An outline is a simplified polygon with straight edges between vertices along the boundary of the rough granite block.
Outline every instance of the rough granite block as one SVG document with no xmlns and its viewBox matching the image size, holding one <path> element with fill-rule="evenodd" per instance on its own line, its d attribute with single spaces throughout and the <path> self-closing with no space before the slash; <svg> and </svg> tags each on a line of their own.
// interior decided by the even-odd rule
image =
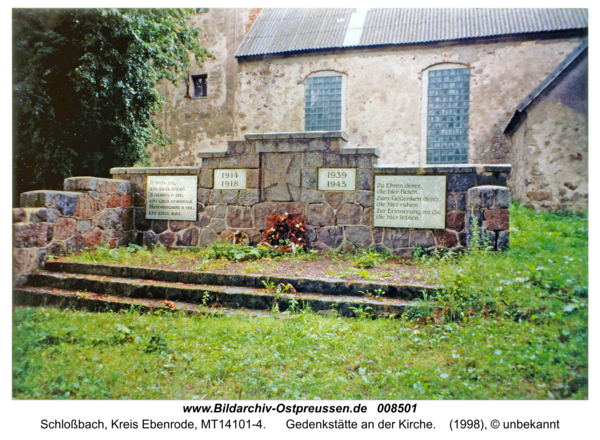
<svg viewBox="0 0 600 440">
<path fill-rule="evenodd" d="M 371 191 L 373 190 L 373 186 L 374 174 L 372 169 L 357 169 L 357 190 L 366 190 Z"/>
<path fill-rule="evenodd" d="M 213 181 L 214 171 L 211 169 L 204 169 L 200 171 L 199 180 L 199 187 L 208 189 L 212 189 L 213 187 Z"/>
<path fill-rule="evenodd" d="M 363 210 L 362 206 L 355 204 L 349 204 L 345 203 L 336 211 L 337 223 L 339 225 L 357 225 L 361 223 L 361 219 Z"/>
<path fill-rule="evenodd" d="M 345 226 L 344 229 L 345 237 L 346 241 L 359 248 L 367 248 L 373 244 L 373 239 L 372 228 L 367 226 Z"/>
<path fill-rule="evenodd" d="M 335 213 L 331 207 L 325 204 L 309 204 L 307 210 L 307 223 L 312 226 L 334 226 L 336 223 Z"/>
<path fill-rule="evenodd" d="M 322 191 L 314 190 L 303 190 L 302 193 L 301 198 L 301 202 L 306 203 L 322 203 L 323 201 L 323 193 Z"/>
<path fill-rule="evenodd" d="M 47 246 L 48 242 L 48 231 L 49 223 L 32 223 L 28 222 L 26 223 L 15 223 L 13 226 L 13 243 L 15 248 L 38 248 Z"/>
</svg>

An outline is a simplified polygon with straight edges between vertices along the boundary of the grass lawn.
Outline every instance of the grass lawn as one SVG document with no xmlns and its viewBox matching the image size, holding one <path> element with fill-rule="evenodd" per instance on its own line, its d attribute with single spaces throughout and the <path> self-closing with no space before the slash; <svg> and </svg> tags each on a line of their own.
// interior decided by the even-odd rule
<svg viewBox="0 0 600 440">
<path fill-rule="evenodd" d="M 315 315 L 309 311 L 265 317 L 202 317 L 170 314 L 94 313 L 46 308 L 15 308 L 13 315 L 13 398 L 22 399 L 583 399 L 587 398 L 588 356 L 588 262 L 587 217 L 537 213 L 514 204 L 511 208 L 511 250 L 495 254 L 480 248 L 460 256 L 425 256 L 410 264 L 418 274 L 426 274 L 447 287 L 439 296 L 421 299 L 419 305 L 400 319 L 353 319 Z M 368 272 L 389 263 L 373 255 L 375 266 L 354 264 Z M 251 264 L 271 264 L 265 256 Z"/>
</svg>

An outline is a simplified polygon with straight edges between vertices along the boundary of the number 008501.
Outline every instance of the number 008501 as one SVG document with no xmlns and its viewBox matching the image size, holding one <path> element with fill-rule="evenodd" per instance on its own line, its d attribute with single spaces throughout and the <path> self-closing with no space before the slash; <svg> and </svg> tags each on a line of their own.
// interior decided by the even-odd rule
<svg viewBox="0 0 600 440">
<path fill-rule="evenodd" d="M 416 413 L 417 404 L 403 403 L 397 404 L 395 403 L 391 404 L 385 403 L 387 404 L 379 404 L 376 410 L 380 413 L 411 413 L 409 412 Z"/>
</svg>

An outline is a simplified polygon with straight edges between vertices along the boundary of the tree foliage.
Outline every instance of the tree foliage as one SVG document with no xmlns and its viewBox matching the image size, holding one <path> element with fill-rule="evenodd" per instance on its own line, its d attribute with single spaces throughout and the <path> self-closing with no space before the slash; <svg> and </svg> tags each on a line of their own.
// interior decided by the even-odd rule
<svg viewBox="0 0 600 440">
<path fill-rule="evenodd" d="M 106 176 L 111 166 L 130 166 L 146 156 L 147 143 L 168 144 L 166 136 L 153 122 L 152 116 L 161 110 L 165 100 L 157 88 L 159 81 L 165 79 L 176 85 L 194 60 L 200 65 L 209 55 L 199 42 L 199 30 L 187 25 L 192 10 L 174 9 L 94 9 L 68 10 L 18 9 L 13 11 L 13 131 L 15 187 L 17 191 L 60 188 L 65 177 L 76 175 Z"/>
</svg>

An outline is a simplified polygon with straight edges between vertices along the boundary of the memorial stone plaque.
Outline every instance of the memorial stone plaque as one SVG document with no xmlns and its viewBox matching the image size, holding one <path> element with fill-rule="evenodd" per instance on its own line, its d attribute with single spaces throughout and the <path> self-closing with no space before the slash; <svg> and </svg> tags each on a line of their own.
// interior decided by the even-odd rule
<svg viewBox="0 0 600 440">
<path fill-rule="evenodd" d="M 353 191 L 356 187 L 356 168 L 320 168 L 318 171 L 318 190 Z"/>
<path fill-rule="evenodd" d="M 175 220 L 197 220 L 197 192 L 198 176 L 148 176 L 147 181 L 147 188 L 146 219 Z"/>
<path fill-rule="evenodd" d="M 214 174 L 214 189 L 246 189 L 246 169 L 215 169 Z"/>
<path fill-rule="evenodd" d="M 446 180 L 446 176 L 375 176 L 375 202 L 374 227 L 418 228 L 425 229 L 445 229 Z"/>
</svg>

